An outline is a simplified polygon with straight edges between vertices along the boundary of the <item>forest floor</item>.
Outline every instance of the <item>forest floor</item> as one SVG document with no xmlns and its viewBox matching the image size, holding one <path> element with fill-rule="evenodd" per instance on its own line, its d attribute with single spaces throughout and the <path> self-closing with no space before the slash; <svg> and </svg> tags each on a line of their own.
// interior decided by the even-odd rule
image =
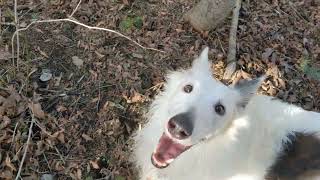
<svg viewBox="0 0 320 180">
<path fill-rule="evenodd" d="M 213 31 L 200 33 L 193 30 L 189 24 L 183 22 L 182 15 L 194 5 L 196 1 L 186 0 L 83 0 L 73 17 L 84 24 L 113 29 L 130 37 L 145 46 L 160 49 L 166 53 L 143 49 L 129 41 L 112 33 L 93 30 L 68 22 L 41 23 L 33 25 L 26 30 L 19 33 L 20 51 L 19 59 L 11 50 L 11 39 L 15 30 L 14 1 L 2 0 L 0 4 L 0 159 L 0 179 L 12 179 L 17 175 L 24 153 L 26 152 L 21 174 L 22 179 L 35 179 L 54 176 L 59 179 L 83 179 L 88 180 L 101 178 L 121 180 L 125 179 L 132 180 L 136 178 L 136 169 L 129 161 L 132 143 L 129 138 L 145 121 L 144 115 L 150 102 L 163 86 L 166 71 L 189 67 L 192 61 L 205 46 L 210 46 L 209 58 L 213 63 L 214 74 L 219 80 L 223 75 L 228 48 L 229 31 L 231 22 L 230 18 Z M 266 74 L 270 76 L 262 86 L 261 93 L 277 97 L 287 102 L 296 104 L 308 110 L 320 111 L 320 4 L 318 0 L 245 0 L 240 11 L 237 46 L 237 74 L 232 80 L 243 78 L 247 79 Z M 20 28 L 25 27 L 34 20 L 67 18 L 77 6 L 78 0 L 18 0 L 17 12 Z"/>
</svg>

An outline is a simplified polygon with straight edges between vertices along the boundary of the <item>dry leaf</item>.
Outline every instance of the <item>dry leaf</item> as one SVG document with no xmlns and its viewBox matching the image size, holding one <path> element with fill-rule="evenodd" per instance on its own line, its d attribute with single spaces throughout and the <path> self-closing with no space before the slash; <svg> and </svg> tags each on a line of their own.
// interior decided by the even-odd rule
<svg viewBox="0 0 320 180">
<path fill-rule="evenodd" d="M 132 53 L 132 56 L 139 59 L 143 59 L 143 55 L 135 53 Z"/>
<path fill-rule="evenodd" d="M 95 97 L 97 98 L 93 98 L 91 101 L 91 103 L 94 103 L 100 100 L 100 97 Z"/>
<path fill-rule="evenodd" d="M 242 70 L 241 71 L 241 75 L 243 79 L 246 79 L 251 80 L 252 78 L 250 74 Z"/>
<path fill-rule="evenodd" d="M 278 77 L 278 81 L 281 87 L 281 88 L 285 89 L 286 87 L 285 81 L 283 79 L 279 78 Z"/>
<path fill-rule="evenodd" d="M 61 164 L 64 162 L 58 161 L 56 161 L 54 165 L 54 170 L 58 171 L 62 171 L 66 168 Z"/>
<path fill-rule="evenodd" d="M 65 143 L 65 137 L 63 132 L 59 133 L 59 134 L 57 138 L 61 143 Z"/>
<path fill-rule="evenodd" d="M 268 60 L 268 59 L 272 54 L 274 51 L 272 48 L 266 48 L 264 52 L 263 54 L 262 52 L 262 60 L 264 61 Z"/>
<path fill-rule="evenodd" d="M 82 136 L 86 141 L 92 141 L 93 139 L 89 136 L 83 133 Z"/>
<path fill-rule="evenodd" d="M 41 105 L 38 103 L 34 103 L 32 102 L 28 104 L 28 105 L 35 117 L 42 119 L 46 118 L 45 117 L 45 114 L 43 110 L 42 109 Z"/>
<path fill-rule="evenodd" d="M 98 57 L 98 59 L 100 59 L 106 56 L 102 54 L 97 51 L 95 51 L 95 52 Z"/>
<path fill-rule="evenodd" d="M 15 166 L 11 163 L 11 159 L 8 157 L 10 156 L 6 156 L 5 162 L 5 166 L 9 167 L 12 171 L 16 171 L 16 170 Z"/>
<path fill-rule="evenodd" d="M 38 179 L 38 176 L 34 173 L 30 173 L 32 174 L 24 177 L 23 176 L 23 180 L 33 180 Z M 50 179 L 39 179 L 42 180 L 50 180 Z M 52 178 L 51 180 L 54 180 Z"/>
<path fill-rule="evenodd" d="M 41 55 L 47 58 L 49 58 L 49 57 L 46 52 L 42 51 L 39 46 L 37 49 L 40 53 Z"/>
<path fill-rule="evenodd" d="M 2 119 L 2 121 L 0 125 L 0 129 L 4 129 L 5 128 L 11 123 L 11 118 L 10 120 L 7 116 L 3 116 Z"/>
<path fill-rule="evenodd" d="M 139 93 L 135 91 L 134 92 L 134 93 L 132 97 L 128 98 L 126 98 L 128 103 L 134 103 L 143 102 L 144 101 L 144 97 Z"/>
<path fill-rule="evenodd" d="M 50 136 L 53 138 L 58 138 L 59 135 L 65 131 L 63 130 L 61 130 L 56 132 L 52 135 Z"/>
<path fill-rule="evenodd" d="M 8 170 L 4 170 L 3 172 L 0 172 L 0 178 L 3 179 L 8 180 L 12 180 L 14 178 L 13 175 L 12 171 Z"/>
<path fill-rule="evenodd" d="M 96 169 L 100 169 L 100 168 L 97 162 L 95 161 L 90 161 L 92 160 L 89 161 L 93 168 Z"/>
<path fill-rule="evenodd" d="M 129 5 L 129 4 L 128 0 L 122 0 L 123 4 L 128 5 Z"/>
<path fill-rule="evenodd" d="M 60 105 L 58 106 L 57 106 L 56 110 L 59 112 L 63 112 L 69 110 L 65 107 Z"/>
<path fill-rule="evenodd" d="M 82 174 L 81 169 L 78 168 L 76 174 L 78 180 L 81 180 L 82 178 Z"/>
</svg>

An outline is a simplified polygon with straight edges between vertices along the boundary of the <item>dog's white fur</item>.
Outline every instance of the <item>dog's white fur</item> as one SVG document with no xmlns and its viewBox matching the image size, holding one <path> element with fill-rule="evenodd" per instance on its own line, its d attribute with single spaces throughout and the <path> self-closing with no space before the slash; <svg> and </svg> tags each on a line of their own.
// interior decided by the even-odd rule
<svg viewBox="0 0 320 180">
<path fill-rule="evenodd" d="M 287 136 L 293 132 L 305 132 L 312 133 L 320 131 L 320 113 L 306 111 L 301 108 L 280 101 L 268 96 L 254 95 L 262 81 L 256 81 L 241 87 L 228 87 L 211 77 L 210 66 L 208 59 L 208 49 L 206 48 L 194 62 L 192 68 L 171 73 L 168 77 L 164 92 L 157 96 L 150 109 L 149 120 L 142 130 L 138 131 L 134 138 L 136 142 L 134 149 L 134 161 L 140 169 L 140 179 L 156 180 L 160 179 L 181 180 L 193 180 L 197 179 L 206 180 L 258 180 L 263 179 L 271 165 L 275 162 L 278 155 L 282 150 L 283 142 L 288 141 Z M 167 132 L 165 125 L 170 117 L 185 111 L 191 108 L 195 109 L 196 122 L 192 137 L 178 143 L 194 146 L 182 154 L 165 169 L 156 169 L 151 162 L 151 155 L 158 143 L 159 139 L 163 132 Z M 213 107 L 216 102 L 222 102 L 226 108 L 226 113 L 223 117 L 214 113 Z M 187 94 L 182 91 L 183 86 L 190 83 L 195 87 L 192 93 Z"/>
</svg>

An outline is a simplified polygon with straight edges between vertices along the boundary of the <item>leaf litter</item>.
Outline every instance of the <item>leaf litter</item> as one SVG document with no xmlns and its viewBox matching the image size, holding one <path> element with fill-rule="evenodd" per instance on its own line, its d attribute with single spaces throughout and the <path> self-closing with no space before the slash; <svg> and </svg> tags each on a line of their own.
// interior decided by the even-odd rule
<svg viewBox="0 0 320 180">
<path fill-rule="evenodd" d="M 36 118 L 26 159 L 24 163 L 22 174 L 23 179 L 123 179 L 134 180 L 137 175 L 134 165 L 129 161 L 132 143 L 129 138 L 145 121 L 146 108 L 154 96 L 162 90 L 165 73 L 169 70 L 175 70 L 181 67 L 188 67 L 204 46 L 210 46 L 209 56 L 213 63 L 213 74 L 221 80 L 225 67 L 226 53 L 228 49 L 229 20 L 213 31 L 200 34 L 191 29 L 190 25 L 180 21 L 183 14 L 194 5 L 194 1 L 154 1 L 130 0 L 120 1 L 106 0 L 104 1 L 83 1 L 74 17 L 80 21 L 89 25 L 112 28 L 129 36 L 147 46 L 164 50 L 164 54 L 145 51 L 112 34 L 89 30 L 68 23 L 40 24 L 21 34 L 21 66 L 19 72 L 15 72 L 11 62 L 10 41 L 14 28 L 6 25 L 1 25 L 0 54 L 0 179 L 15 179 L 28 133 L 32 112 Z M 265 74 L 269 76 L 262 86 L 260 93 L 276 96 L 287 102 L 294 103 L 306 109 L 320 111 L 320 90 L 318 72 L 320 68 L 320 13 L 318 0 L 294 0 L 290 3 L 284 0 L 256 1 L 244 1 L 240 12 L 238 34 L 237 66 L 238 70 L 233 80 L 250 79 Z M 24 0 L 19 2 L 22 8 L 18 11 L 21 24 L 28 24 L 33 19 L 47 19 L 68 17 L 79 1 L 69 0 L 59 0 L 46 2 Z M 0 21 L 4 24 L 13 22 L 13 4 L 10 0 L 2 3 L 5 10 Z"/>
</svg>

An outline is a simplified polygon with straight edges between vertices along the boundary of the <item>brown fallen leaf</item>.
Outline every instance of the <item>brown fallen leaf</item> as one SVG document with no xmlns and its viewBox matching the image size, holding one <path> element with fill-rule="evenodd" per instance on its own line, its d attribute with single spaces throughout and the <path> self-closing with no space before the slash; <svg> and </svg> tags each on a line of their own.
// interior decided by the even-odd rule
<svg viewBox="0 0 320 180">
<path fill-rule="evenodd" d="M 40 47 L 37 47 L 37 49 L 41 55 L 47 58 L 49 58 L 48 54 L 40 49 Z"/>
<path fill-rule="evenodd" d="M 286 88 L 286 84 L 284 80 L 280 78 L 278 78 L 278 81 L 281 87 L 281 88 L 285 89 Z"/>
<path fill-rule="evenodd" d="M 7 169 L 7 170 L 2 171 L 4 172 L 0 172 L 0 178 L 6 180 L 12 180 L 14 176 L 13 175 L 12 171 L 11 171 Z"/>
<path fill-rule="evenodd" d="M 89 136 L 83 133 L 82 135 L 82 139 L 83 138 L 87 141 L 93 141 L 93 139 Z"/>
<path fill-rule="evenodd" d="M 3 116 L 2 118 L 2 122 L 0 124 L 0 129 L 4 129 L 5 128 L 11 123 L 11 118 L 10 120 L 7 116 Z M 1 120 L 1 116 L 0 118 Z"/>
<path fill-rule="evenodd" d="M 92 160 L 89 161 L 93 168 L 96 169 L 100 169 L 100 168 L 97 162 L 95 161 L 90 161 Z"/>
<path fill-rule="evenodd" d="M 124 96 L 124 97 L 127 101 L 127 103 L 135 103 L 144 102 L 145 100 L 145 98 L 139 93 L 135 91 L 134 91 L 132 96 L 130 97 Z"/>
<path fill-rule="evenodd" d="M 41 105 L 38 103 L 34 103 L 32 102 L 28 104 L 28 106 L 31 110 L 35 117 L 42 119 L 46 118 L 45 117 L 45 114 L 43 110 L 42 109 Z"/>
<path fill-rule="evenodd" d="M 241 73 L 241 75 L 243 79 L 246 79 L 251 80 L 252 78 L 250 74 L 242 70 L 240 71 Z"/>
<path fill-rule="evenodd" d="M 95 103 L 100 100 L 100 97 L 95 97 L 97 98 L 93 98 L 91 101 L 91 103 Z"/>
<path fill-rule="evenodd" d="M 56 109 L 58 112 L 63 112 L 69 110 L 67 108 L 61 105 L 58 105 Z"/>
<path fill-rule="evenodd" d="M 143 59 L 143 55 L 135 53 L 132 53 L 132 56 L 139 59 Z"/>
<path fill-rule="evenodd" d="M 59 133 L 59 134 L 57 138 L 61 143 L 65 143 L 65 137 L 63 132 Z"/>
<path fill-rule="evenodd" d="M 82 173 L 80 168 L 77 168 L 76 175 L 77 179 L 81 180 L 82 178 Z"/>
<path fill-rule="evenodd" d="M 59 139 L 59 136 L 62 134 L 63 134 L 64 130 L 63 129 L 58 131 L 57 131 L 50 136 L 50 138 L 54 138 L 52 139 L 58 138 Z M 64 134 L 63 137 L 60 137 L 61 138 L 64 138 Z M 64 140 L 63 139 L 63 141 L 64 141 Z"/>
<path fill-rule="evenodd" d="M 9 167 L 12 171 L 16 171 L 16 170 L 15 166 L 11 163 L 11 160 L 7 154 L 4 164 L 5 162 L 5 166 Z"/>
<path fill-rule="evenodd" d="M 272 48 L 266 48 L 264 51 L 264 53 L 262 53 L 262 59 L 263 61 L 267 61 L 270 56 L 271 56 L 274 51 Z"/>
<path fill-rule="evenodd" d="M 129 5 L 129 4 L 128 0 L 122 0 L 123 4 L 128 5 Z"/>
</svg>

